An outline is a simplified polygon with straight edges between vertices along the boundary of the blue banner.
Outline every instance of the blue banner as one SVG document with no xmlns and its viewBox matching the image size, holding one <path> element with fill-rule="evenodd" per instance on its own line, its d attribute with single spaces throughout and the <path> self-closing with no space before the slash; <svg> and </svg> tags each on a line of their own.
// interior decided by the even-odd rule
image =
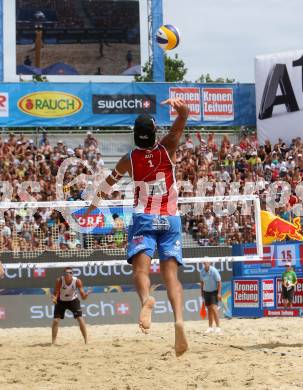
<svg viewBox="0 0 303 390">
<path fill-rule="evenodd" d="M 247 317 L 278 316 L 289 316 L 293 317 L 302 315 L 303 303 L 303 243 L 291 242 L 276 243 L 272 245 L 264 246 L 264 256 L 262 261 L 251 261 L 237 262 L 233 263 L 232 298 L 232 316 Z M 290 262 L 296 273 L 298 282 L 294 289 L 294 295 L 291 307 L 287 307 L 282 296 L 282 275 L 285 270 L 285 264 Z M 255 249 L 254 245 L 246 244 L 248 245 L 235 245 L 233 248 L 233 256 L 245 256 L 245 254 L 252 254 Z"/>
<path fill-rule="evenodd" d="M 165 83 L 47 83 L 20 82 L 22 83 L 2 83 L 0 89 L 0 126 L 6 127 L 59 126 L 132 126 L 137 115 L 143 113 L 147 113 L 154 116 L 158 125 L 163 126 L 171 125 L 176 117 L 176 112 L 169 107 L 159 104 L 164 100 L 170 97 L 180 97 L 184 99 L 190 108 L 188 125 L 213 126 L 226 126 L 255 125 L 256 118 L 255 109 L 255 89 L 253 84 L 187 84 Z"/>
</svg>

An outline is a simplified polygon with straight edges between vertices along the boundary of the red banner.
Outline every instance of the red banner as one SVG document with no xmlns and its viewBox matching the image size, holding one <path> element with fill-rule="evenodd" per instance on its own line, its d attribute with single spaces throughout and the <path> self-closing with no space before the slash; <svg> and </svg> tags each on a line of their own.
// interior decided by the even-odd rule
<svg viewBox="0 0 303 390">
<path fill-rule="evenodd" d="M 273 307 L 274 305 L 274 280 L 272 279 L 265 279 L 267 280 L 262 280 L 262 306 L 265 307 Z"/>
<path fill-rule="evenodd" d="M 184 100 L 189 108 L 189 115 L 188 120 L 197 121 L 201 121 L 201 99 L 200 88 L 189 87 L 179 88 L 171 87 L 169 90 L 169 94 L 170 98 L 180 98 Z M 177 112 L 170 106 L 170 120 L 174 120 L 177 116 Z"/>
<path fill-rule="evenodd" d="M 208 121 L 234 121 L 234 111 L 233 88 L 202 88 L 203 100 L 203 120 Z"/>
<path fill-rule="evenodd" d="M 295 287 L 294 292 L 293 303 L 293 307 L 296 307 L 303 308 L 303 278 L 298 278 L 298 281 Z M 282 279 L 277 277 L 276 282 L 276 298 L 277 302 L 276 306 L 279 308 L 280 307 L 284 307 L 284 305 L 282 299 Z"/>
<path fill-rule="evenodd" d="M 263 315 L 269 317 L 276 317 L 274 316 L 283 317 L 296 317 L 300 315 L 299 310 L 295 309 L 295 310 L 290 309 L 278 310 L 270 310 L 266 309 L 268 310 L 264 310 Z"/>
<path fill-rule="evenodd" d="M 259 306 L 259 284 L 258 280 L 234 280 L 234 294 L 233 292 L 234 306 L 236 308 L 249 308 L 253 307 L 258 308 Z"/>
</svg>

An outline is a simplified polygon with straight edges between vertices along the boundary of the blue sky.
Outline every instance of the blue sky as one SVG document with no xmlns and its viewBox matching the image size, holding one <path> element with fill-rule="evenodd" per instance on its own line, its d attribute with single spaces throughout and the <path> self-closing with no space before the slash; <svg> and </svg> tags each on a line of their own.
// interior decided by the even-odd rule
<svg viewBox="0 0 303 390">
<path fill-rule="evenodd" d="M 254 82 L 254 57 L 259 54 L 284 51 L 303 48 L 303 0 L 163 0 L 164 10 L 164 23 L 177 26 L 181 34 L 181 42 L 178 48 L 170 53 L 178 53 L 185 62 L 188 69 L 187 80 L 195 81 L 203 73 L 209 73 L 214 77 L 231 77 L 240 82 Z"/>
</svg>

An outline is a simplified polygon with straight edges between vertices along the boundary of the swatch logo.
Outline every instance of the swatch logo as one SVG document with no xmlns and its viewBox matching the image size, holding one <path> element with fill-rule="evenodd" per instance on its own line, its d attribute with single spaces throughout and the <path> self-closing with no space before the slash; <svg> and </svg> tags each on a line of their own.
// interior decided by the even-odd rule
<svg viewBox="0 0 303 390">
<path fill-rule="evenodd" d="M 156 95 L 93 95 L 93 102 L 92 100 L 94 114 L 151 114 L 156 112 Z"/>
</svg>

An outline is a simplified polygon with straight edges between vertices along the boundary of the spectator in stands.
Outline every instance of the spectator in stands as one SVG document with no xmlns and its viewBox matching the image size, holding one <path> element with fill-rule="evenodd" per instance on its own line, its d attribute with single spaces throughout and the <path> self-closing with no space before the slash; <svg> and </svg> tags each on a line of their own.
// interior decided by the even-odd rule
<svg viewBox="0 0 303 390">
<path fill-rule="evenodd" d="M 68 237 L 66 241 L 67 248 L 70 249 L 81 249 L 81 245 L 80 241 L 75 237 L 77 236 L 76 232 L 71 231 L 68 235 Z"/>
<path fill-rule="evenodd" d="M 32 64 L 32 62 L 29 56 L 30 55 L 26 55 L 25 59 L 24 60 L 24 65 L 31 66 Z"/>
<path fill-rule="evenodd" d="M 84 148 L 87 150 L 92 150 L 89 148 L 93 148 L 93 150 L 96 150 L 98 147 L 98 143 L 97 139 L 93 136 L 91 131 L 88 131 L 87 134 L 87 136 L 84 141 Z"/>
<path fill-rule="evenodd" d="M 131 68 L 133 65 L 133 58 L 132 51 L 130 50 L 128 50 L 126 56 L 127 68 Z"/>
</svg>

